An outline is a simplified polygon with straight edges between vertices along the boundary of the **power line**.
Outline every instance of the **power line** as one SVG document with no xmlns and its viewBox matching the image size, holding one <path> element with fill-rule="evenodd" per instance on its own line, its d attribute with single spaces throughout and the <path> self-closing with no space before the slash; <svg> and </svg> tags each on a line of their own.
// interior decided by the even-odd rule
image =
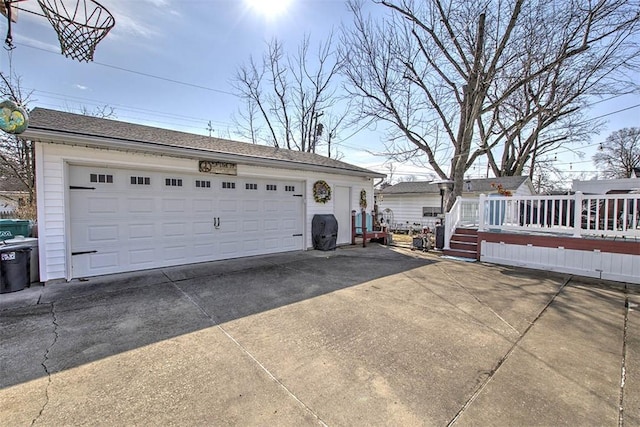
<svg viewBox="0 0 640 427">
<path fill-rule="evenodd" d="M 125 72 L 172 83 L 186 86 L 209 91 L 237 97 L 237 95 L 231 92 L 201 85 L 182 81 L 139 71 L 100 62 L 94 61 L 91 63 L 108 68 L 114 69 Z M 29 45 L 27 44 L 17 42 L 15 44 L 38 50 L 52 54 L 59 55 L 59 53 L 46 49 Z"/>
</svg>

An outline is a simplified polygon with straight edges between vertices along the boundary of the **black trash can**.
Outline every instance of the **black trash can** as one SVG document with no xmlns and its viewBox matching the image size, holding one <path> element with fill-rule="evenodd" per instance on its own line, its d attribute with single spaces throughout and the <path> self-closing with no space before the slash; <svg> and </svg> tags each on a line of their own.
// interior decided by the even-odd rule
<svg viewBox="0 0 640 427">
<path fill-rule="evenodd" d="M 312 236 L 313 248 L 315 249 L 324 251 L 335 250 L 337 245 L 338 224 L 334 215 L 330 214 L 320 215 L 322 214 L 316 214 L 312 220 Z"/>
<path fill-rule="evenodd" d="M 8 293 L 22 290 L 30 284 L 30 259 L 31 247 L 22 245 L 23 246 L 0 246 L 0 293 Z"/>
<path fill-rule="evenodd" d="M 444 242 L 445 236 L 444 229 L 444 225 L 436 225 L 435 230 L 435 243 L 436 249 L 441 250 L 444 248 Z"/>
</svg>

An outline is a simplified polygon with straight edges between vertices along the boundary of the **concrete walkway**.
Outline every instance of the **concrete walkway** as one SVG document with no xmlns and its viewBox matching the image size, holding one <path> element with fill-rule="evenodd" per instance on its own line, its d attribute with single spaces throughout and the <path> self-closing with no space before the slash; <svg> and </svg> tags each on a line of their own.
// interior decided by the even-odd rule
<svg viewBox="0 0 640 427">
<path fill-rule="evenodd" d="M 351 426 L 592 425 L 596 426 L 640 425 L 640 325 L 638 288 L 520 269 L 454 261 L 427 254 L 372 245 L 366 249 L 353 247 L 330 252 L 306 252 L 202 264 L 33 287 L 16 293 L 0 295 L 0 424 L 8 426 L 47 425 L 312 425 Z"/>
</svg>

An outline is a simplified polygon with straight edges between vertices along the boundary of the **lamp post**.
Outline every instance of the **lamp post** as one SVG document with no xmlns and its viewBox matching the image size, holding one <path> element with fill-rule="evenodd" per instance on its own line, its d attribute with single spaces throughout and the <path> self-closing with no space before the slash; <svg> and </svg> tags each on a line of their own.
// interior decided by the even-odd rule
<svg viewBox="0 0 640 427">
<path fill-rule="evenodd" d="M 452 191 L 454 183 L 453 181 L 449 180 L 439 180 L 431 182 L 434 184 L 437 184 L 440 191 L 441 203 L 441 215 L 444 215 L 444 198 L 445 194 L 449 191 Z"/>
</svg>

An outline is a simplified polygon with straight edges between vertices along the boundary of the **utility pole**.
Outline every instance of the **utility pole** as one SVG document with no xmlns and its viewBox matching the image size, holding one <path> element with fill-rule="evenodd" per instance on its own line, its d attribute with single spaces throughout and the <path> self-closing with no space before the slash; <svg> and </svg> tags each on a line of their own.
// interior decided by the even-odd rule
<svg viewBox="0 0 640 427">
<path fill-rule="evenodd" d="M 319 136 L 321 136 L 323 129 L 323 125 L 318 123 L 318 118 L 322 116 L 324 112 L 317 112 L 314 114 L 313 133 L 313 137 L 312 146 L 309 151 L 315 153 L 316 144 Z"/>
<path fill-rule="evenodd" d="M 212 133 L 214 130 L 212 126 L 212 123 L 210 119 L 208 122 L 207 130 L 209 131 L 209 136 L 211 139 Z"/>
</svg>

